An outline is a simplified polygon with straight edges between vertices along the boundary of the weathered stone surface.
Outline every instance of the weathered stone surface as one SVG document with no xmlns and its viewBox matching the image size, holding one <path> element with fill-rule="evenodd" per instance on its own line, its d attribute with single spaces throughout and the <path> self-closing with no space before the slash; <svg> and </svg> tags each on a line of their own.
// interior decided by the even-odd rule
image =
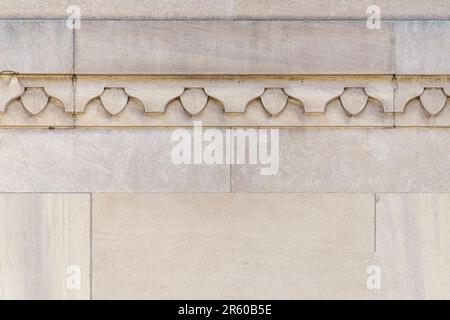
<svg viewBox="0 0 450 320">
<path fill-rule="evenodd" d="M 5 129 L 0 132 L 0 192 L 118 192 L 184 192 L 224 192 L 229 191 L 229 165 L 176 165 L 171 160 L 171 149 L 177 143 L 171 141 L 172 129 L 134 130 L 130 129 L 112 130 L 85 130 L 81 129 L 71 130 L 21 130 Z"/>
<path fill-rule="evenodd" d="M 418 75 L 444 75 L 450 73 L 450 60 L 449 56 L 450 48 L 450 21 L 405 21 L 401 22 L 396 22 L 395 31 L 395 54 L 396 68 L 395 72 L 398 74 L 409 75 L 413 74 Z"/>
<path fill-rule="evenodd" d="M 446 53 L 450 48 L 449 36 L 450 26 L 448 21 L 401 21 L 393 22 L 383 21 L 382 29 L 368 29 L 363 21 L 168 21 L 84 21 L 81 29 L 75 30 L 77 43 L 74 62 L 73 57 L 73 30 L 67 28 L 65 20 L 2 20 L 0 24 L 0 39 L 9 44 L 2 51 L 0 57 L 0 71 L 8 70 L 23 73 L 71 73 L 74 66 L 77 72 L 83 74 L 277 74 L 401 74 L 425 75 L 450 73 Z M 394 41 L 393 23 L 396 24 Z"/>
<path fill-rule="evenodd" d="M 90 194 L 25 194 L 0 194 L 0 299 L 90 299 Z"/>
<path fill-rule="evenodd" d="M 33 2 L 22 0 L 3 0 L 0 6 L 0 18 L 19 19 L 66 19 L 69 15 L 67 8 L 72 5 L 79 6 L 82 19 L 188 19 L 213 19 L 222 18 L 229 19 L 233 16 L 234 0 L 166 0 L 162 1 L 158 0 L 129 0 L 125 2 L 119 0 L 33 0 Z"/>
<path fill-rule="evenodd" d="M 0 71 L 12 71 L 20 73 L 47 74 L 66 74 L 72 72 L 73 60 L 73 31 L 67 28 L 64 21 L 22 21 L 24 20 L 13 21 L 4 20 L 0 22 L 0 41 L 2 45 L 0 52 Z"/>
<path fill-rule="evenodd" d="M 450 299 L 450 276 L 447 268 L 450 263 L 450 235 L 448 231 L 450 227 L 450 194 L 413 194 L 403 193 L 401 194 L 378 194 L 376 218 L 376 260 L 381 269 L 382 279 L 382 288 L 381 292 L 385 298 L 396 299 Z"/>
<path fill-rule="evenodd" d="M 370 6 L 377 5 L 380 9 L 380 19 L 447 19 L 450 15 L 450 4 L 445 0 L 397 0 L 393 1 L 387 0 L 379 0 L 375 1 L 369 0 L 348 1 L 343 0 L 263 0 L 236 0 L 236 16 L 249 19 L 354 19 L 366 19 L 372 14 L 367 12 Z"/>
<path fill-rule="evenodd" d="M 289 299 L 312 298 L 359 298 L 370 297 L 372 293 L 366 287 L 366 269 L 373 258 L 373 194 L 171 194 L 93 194 L 93 245 L 95 258 L 93 262 L 93 299 L 146 299 Z"/>
<path fill-rule="evenodd" d="M 427 129 L 329 129 L 280 129 L 280 169 L 278 175 L 268 176 L 259 175 L 259 166 L 235 165 L 232 170 L 232 190 L 236 192 L 450 192 L 450 155 L 447 151 L 450 143 L 450 132 L 446 129 L 433 128 Z"/>
<path fill-rule="evenodd" d="M 198 21 L 192 22 L 120 21 L 86 21 L 78 32 L 76 38 L 75 69 L 78 74 L 165 74 L 170 75 L 205 74 L 393 74 L 392 45 L 393 29 L 391 22 L 385 22 L 383 28 L 378 30 L 369 30 L 363 22 L 352 22 L 250 21 Z"/>
<path fill-rule="evenodd" d="M 0 18 L 16 19 L 28 18 L 41 19 L 58 18 L 65 19 L 68 15 L 65 10 L 71 5 L 79 5 L 83 19 L 227 19 L 277 19 L 367 19 L 370 14 L 366 12 L 368 7 L 374 4 L 380 6 L 381 19 L 448 19 L 450 12 L 450 6 L 446 0 L 379 0 L 375 2 L 370 0 L 349 1 L 343 0 L 183 0 L 130 0 L 126 2 L 119 0 L 36 0 L 32 2 L 25 0 L 3 0 L 0 5 Z"/>
</svg>

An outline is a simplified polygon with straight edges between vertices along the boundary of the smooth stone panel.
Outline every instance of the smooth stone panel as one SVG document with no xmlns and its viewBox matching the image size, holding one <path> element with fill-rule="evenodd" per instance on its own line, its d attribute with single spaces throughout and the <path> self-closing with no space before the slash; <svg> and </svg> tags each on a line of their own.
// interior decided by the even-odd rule
<svg viewBox="0 0 450 320">
<path fill-rule="evenodd" d="M 366 269 L 373 257 L 374 231 L 373 217 L 374 201 L 372 194 L 192 194 L 177 193 L 173 194 L 94 194 L 93 203 L 94 256 L 93 267 L 93 299 L 232 299 L 369 298 L 374 293 L 366 288 Z"/>
<path fill-rule="evenodd" d="M 138 130 L 131 129 L 109 130 L 88 130 L 80 129 L 52 130 L 32 129 L 24 130 L 8 129 L 0 130 L 0 192 L 6 192 L 165 192 L 169 191 L 176 192 L 229 192 L 230 165 L 176 165 L 171 160 L 171 150 L 177 143 L 171 141 L 172 128 L 162 129 Z"/>
<path fill-rule="evenodd" d="M 369 30 L 364 22 L 351 22 L 251 21 L 195 21 L 191 22 L 157 21 L 86 21 L 77 33 L 76 40 L 76 73 L 81 74 L 165 74 L 169 75 L 236 74 L 393 74 L 392 45 L 393 29 L 391 23 L 386 22 L 381 30 Z"/>
<path fill-rule="evenodd" d="M 81 19 L 177 19 L 221 19 L 219 18 L 230 19 L 233 17 L 234 0 L 128 0 L 126 1 L 120 0 L 34 0 L 31 2 L 28 0 L 3 0 L 0 4 L 0 18 L 21 19 L 66 19 L 69 15 L 67 11 L 69 7 L 74 5 L 80 7 Z"/>
<path fill-rule="evenodd" d="M 405 75 L 443 75 L 450 74 L 450 21 L 412 21 L 404 22 L 396 22 L 395 29 L 395 73 Z"/>
<path fill-rule="evenodd" d="M 86 194 L 0 194 L 0 299 L 90 299 L 90 195 Z"/>
<path fill-rule="evenodd" d="M 346 0 L 163 0 L 129 0 L 125 2 L 121 0 L 35 0 L 31 2 L 27 0 L 3 0 L 0 4 L 0 18 L 19 19 L 63 19 L 67 17 L 66 9 L 71 5 L 79 5 L 83 19 L 183 19 L 187 20 L 202 19 L 274 19 L 368 19 L 367 8 L 372 5 L 380 6 L 381 19 L 447 19 L 450 15 L 450 6 L 447 0 L 379 0 L 375 2 L 371 0 L 350 1 Z"/>
<path fill-rule="evenodd" d="M 0 22 L 0 42 L 2 45 L 0 52 L 0 71 L 11 71 L 19 73 L 62 74 L 72 73 L 73 61 L 73 30 L 66 27 L 65 21 L 44 21 L 4 20 Z"/>
<path fill-rule="evenodd" d="M 386 298 L 395 299 L 450 299 L 450 274 L 448 270 L 450 263 L 450 194 L 406 194 L 378 194 L 376 218 L 376 251 L 377 263 L 380 267 L 382 276 L 381 291 Z"/>
<path fill-rule="evenodd" d="M 236 0 L 236 16 L 249 19 L 350 19 L 360 19 L 364 20 L 370 17 L 372 10 L 367 11 L 370 6 L 377 5 L 380 9 L 380 16 L 382 20 L 391 19 L 447 19 L 450 15 L 450 5 L 448 1 L 444 0 L 379 0 L 375 1 L 371 0 L 360 0 L 356 1 L 338 0 Z"/>
<path fill-rule="evenodd" d="M 258 166 L 242 165 L 232 165 L 232 191 L 239 192 L 450 192 L 450 154 L 447 149 L 450 144 L 450 131 L 446 129 L 434 128 L 412 129 L 414 128 L 374 129 L 359 128 L 351 129 L 328 129 L 280 129 L 280 168 L 278 174 L 266 176 L 260 174 Z"/>
</svg>

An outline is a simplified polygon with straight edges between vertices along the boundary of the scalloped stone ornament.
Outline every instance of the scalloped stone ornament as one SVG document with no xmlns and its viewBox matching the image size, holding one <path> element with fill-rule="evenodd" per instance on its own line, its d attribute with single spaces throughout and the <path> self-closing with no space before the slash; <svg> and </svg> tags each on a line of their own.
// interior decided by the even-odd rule
<svg viewBox="0 0 450 320">
<path fill-rule="evenodd" d="M 445 85 L 443 88 L 445 94 L 450 97 L 450 83 L 449 85 Z"/>
<path fill-rule="evenodd" d="M 24 92 L 21 97 L 22 104 L 27 111 L 33 115 L 37 115 L 44 110 L 48 103 L 49 97 L 44 90 L 44 88 L 26 88 Z"/>
<path fill-rule="evenodd" d="M 75 96 L 75 113 L 83 113 L 90 101 L 101 96 L 104 91 L 105 85 L 104 81 L 97 81 L 90 79 L 87 80 L 82 77 L 76 79 Z"/>
<path fill-rule="evenodd" d="M 72 79 L 65 77 L 58 77 L 54 81 L 48 82 L 44 85 L 44 89 L 48 96 L 55 99 L 59 100 L 62 104 L 66 112 L 73 113 L 75 108 L 74 103 L 74 93 L 73 88 Z"/>
<path fill-rule="evenodd" d="M 317 83 L 310 83 L 312 84 L 305 85 L 298 87 L 288 87 L 284 89 L 285 93 L 289 96 L 300 101 L 304 108 L 305 113 L 324 113 L 327 104 L 332 100 L 333 100 L 341 95 L 343 91 L 342 87 L 334 85 Z"/>
<path fill-rule="evenodd" d="M 248 104 L 259 97 L 264 93 L 264 87 L 253 86 L 249 86 L 244 84 L 234 84 L 229 87 L 206 87 L 205 91 L 208 95 L 221 102 L 224 107 L 224 111 L 227 113 L 244 113 Z"/>
<path fill-rule="evenodd" d="M 288 96 L 284 93 L 283 89 L 277 88 L 267 88 L 261 97 L 261 101 L 264 107 L 272 116 L 278 114 L 287 106 Z"/>
<path fill-rule="evenodd" d="M 423 106 L 426 110 L 428 112 L 432 115 L 436 115 L 442 110 L 446 103 L 447 97 L 442 88 L 425 88 L 423 93 L 419 97 L 421 102 Z"/>
<path fill-rule="evenodd" d="M 340 95 L 340 100 L 344 108 L 349 114 L 353 116 L 359 114 L 366 106 L 368 101 L 368 97 L 363 88 L 345 88 L 345 89 L 341 96 Z"/>
<path fill-rule="evenodd" d="M 181 102 L 185 110 L 191 115 L 195 115 L 201 112 L 205 107 L 207 103 L 208 97 L 205 93 L 203 89 L 199 88 L 194 88 L 190 89 L 186 89 L 180 97 Z"/>
<path fill-rule="evenodd" d="M 0 112 L 4 112 L 8 104 L 13 100 L 19 97 L 23 93 L 24 89 L 16 76 L 8 75 L 0 75 Z"/>
<path fill-rule="evenodd" d="M 125 92 L 123 88 L 105 88 L 104 92 L 101 94 L 100 99 L 105 109 L 112 115 L 116 115 L 123 111 L 126 106 L 128 102 L 128 96 Z"/>
<path fill-rule="evenodd" d="M 145 112 L 150 113 L 164 113 L 167 106 L 171 101 L 179 97 L 184 91 L 184 87 L 172 86 L 153 86 L 155 87 L 137 88 L 126 88 L 125 90 L 128 95 L 137 99 L 141 101 L 144 105 Z"/>
</svg>

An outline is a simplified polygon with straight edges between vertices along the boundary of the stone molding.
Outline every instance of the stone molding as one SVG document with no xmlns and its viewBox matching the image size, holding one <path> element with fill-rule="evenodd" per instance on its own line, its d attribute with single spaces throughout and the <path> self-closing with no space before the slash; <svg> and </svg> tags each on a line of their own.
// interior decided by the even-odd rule
<svg viewBox="0 0 450 320">
<path fill-rule="evenodd" d="M 202 120 L 206 126 L 273 126 L 277 127 L 352 126 L 386 127 L 403 126 L 450 126 L 450 111 L 447 107 L 450 95 L 450 77 L 444 76 L 399 77 L 387 76 L 299 76 L 295 77 L 259 76 L 76 76 L 60 75 L 26 75 L 6 73 L 0 75 L 0 127 L 120 127 L 191 126 L 194 120 Z"/>
</svg>

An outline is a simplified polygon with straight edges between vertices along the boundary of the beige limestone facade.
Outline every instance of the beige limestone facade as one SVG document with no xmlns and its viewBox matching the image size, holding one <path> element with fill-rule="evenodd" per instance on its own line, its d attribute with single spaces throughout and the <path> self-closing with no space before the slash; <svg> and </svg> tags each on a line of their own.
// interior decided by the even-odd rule
<svg viewBox="0 0 450 320">
<path fill-rule="evenodd" d="M 450 41 L 450 2 L 446 0 L 408 1 L 281 0 L 161 1 L 45 0 L 5 1 L 0 2 L 0 171 L 0 299 L 450 299 Z M 245 154 L 241 161 L 208 161 L 206 148 L 196 162 L 196 137 L 200 129 L 203 149 L 216 137 L 225 144 L 230 134 L 245 133 Z M 173 159 L 179 137 L 188 137 L 193 157 L 181 163 Z M 263 174 L 262 148 L 270 139 L 269 153 L 277 164 L 274 174 Z M 252 151 L 260 162 L 250 163 Z M 267 140 L 262 133 L 277 134 Z"/>
</svg>

